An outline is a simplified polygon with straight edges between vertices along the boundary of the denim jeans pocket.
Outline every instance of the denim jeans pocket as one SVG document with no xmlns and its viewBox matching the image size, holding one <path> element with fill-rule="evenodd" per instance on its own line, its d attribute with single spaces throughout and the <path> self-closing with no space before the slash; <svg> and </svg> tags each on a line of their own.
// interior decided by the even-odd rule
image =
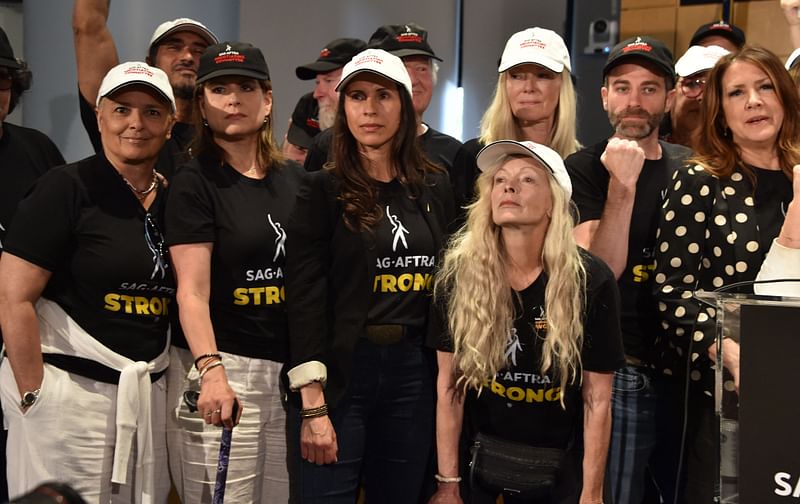
<svg viewBox="0 0 800 504">
<path fill-rule="evenodd" d="M 637 368 L 632 366 L 626 366 L 615 372 L 612 388 L 614 392 L 619 393 L 629 392 L 630 393 L 642 391 L 648 387 L 650 380 L 649 376 Z"/>
</svg>

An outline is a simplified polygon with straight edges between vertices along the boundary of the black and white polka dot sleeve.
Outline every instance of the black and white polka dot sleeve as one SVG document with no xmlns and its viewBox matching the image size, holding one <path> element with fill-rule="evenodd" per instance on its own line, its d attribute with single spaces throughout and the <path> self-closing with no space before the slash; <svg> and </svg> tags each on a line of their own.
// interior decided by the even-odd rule
<svg viewBox="0 0 800 504">
<path fill-rule="evenodd" d="M 672 359 L 665 355 L 664 372 L 670 374 L 676 362 L 669 362 L 674 359 L 685 362 L 687 352 L 691 349 L 693 362 L 705 354 L 714 339 L 714 309 L 692 298 L 694 291 L 706 288 L 703 284 L 709 270 L 714 247 L 709 243 L 709 226 L 713 225 L 713 210 L 716 199 L 717 180 L 698 166 L 677 169 L 668 186 L 662 209 L 656 247 L 655 294 L 667 339 L 661 350 L 672 355 Z"/>
</svg>

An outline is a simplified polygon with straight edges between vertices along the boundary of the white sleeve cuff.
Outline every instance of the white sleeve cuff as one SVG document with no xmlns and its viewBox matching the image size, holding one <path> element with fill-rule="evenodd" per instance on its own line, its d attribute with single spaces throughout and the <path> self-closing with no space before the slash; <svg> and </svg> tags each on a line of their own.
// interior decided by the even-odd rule
<svg viewBox="0 0 800 504">
<path fill-rule="evenodd" d="M 288 376 L 291 390 L 296 391 L 304 386 L 314 382 L 320 382 L 324 388 L 327 380 L 327 369 L 324 363 L 317 361 L 310 361 L 298 365 L 288 371 Z"/>
<path fill-rule="evenodd" d="M 784 278 L 800 278 L 800 250 L 783 246 L 775 238 L 761 268 L 756 280 L 772 280 Z M 768 284 L 757 284 L 753 287 L 756 294 L 800 297 L 800 283 L 791 282 Z"/>
</svg>

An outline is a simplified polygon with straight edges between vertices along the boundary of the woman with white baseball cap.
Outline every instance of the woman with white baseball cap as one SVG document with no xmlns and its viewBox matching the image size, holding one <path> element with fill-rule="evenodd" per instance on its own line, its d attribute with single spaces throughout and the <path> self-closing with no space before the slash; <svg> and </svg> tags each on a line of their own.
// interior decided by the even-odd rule
<svg viewBox="0 0 800 504">
<path fill-rule="evenodd" d="M 453 197 L 447 174 L 425 159 L 416 140 L 416 123 L 410 78 L 401 59 L 382 50 L 370 49 L 357 54 L 344 68 L 338 88 L 340 99 L 334 127 L 331 162 L 323 170 L 312 173 L 300 191 L 288 232 L 286 285 L 290 338 L 289 380 L 295 404 L 292 436 L 299 436 L 301 501 L 305 503 L 355 503 L 362 473 L 368 502 L 405 504 L 418 501 L 432 441 L 434 406 L 433 350 L 426 347 L 429 292 L 435 263 L 449 223 L 454 217 Z"/>
<path fill-rule="evenodd" d="M 6 237 L 0 267 L 0 318 L 7 357 L 0 366 L 0 396 L 10 435 L 8 446 L 10 496 L 20 495 L 46 480 L 62 480 L 75 487 L 88 502 L 165 502 L 170 486 L 166 461 L 165 410 L 166 381 L 163 375 L 168 363 L 168 317 L 175 291 L 161 233 L 163 204 L 162 177 L 154 170 L 158 154 L 171 133 L 175 118 L 175 100 L 166 73 L 139 61 L 116 65 L 106 74 L 99 88 L 95 111 L 104 151 L 81 161 L 50 170 L 38 181 L 21 204 Z"/>
<path fill-rule="evenodd" d="M 565 43 L 560 35 L 549 29 L 534 27 L 513 34 L 508 40 L 498 66 L 498 78 L 493 98 L 481 121 L 480 136 L 465 143 L 465 147 L 475 155 L 484 146 L 501 139 L 512 139 L 518 141 L 531 141 L 551 147 L 564 158 L 580 148 L 576 135 L 576 93 L 572 82 L 570 56 Z"/>
<path fill-rule="evenodd" d="M 602 261 L 575 245 L 570 207 L 571 183 L 560 155 L 545 145 L 501 139 L 488 145 L 478 153 L 478 196 L 468 209 L 467 222 L 450 241 L 436 277 L 432 325 L 438 329 L 437 446 L 439 487 L 431 503 L 494 503 L 502 493 L 506 503 L 602 502 L 605 460 L 610 434 L 610 402 L 613 371 L 624 364 L 619 319 L 619 295 L 614 275 Z M 462 430 L 472 446 L 469 453 L 459 449 Z"/>
</svg>

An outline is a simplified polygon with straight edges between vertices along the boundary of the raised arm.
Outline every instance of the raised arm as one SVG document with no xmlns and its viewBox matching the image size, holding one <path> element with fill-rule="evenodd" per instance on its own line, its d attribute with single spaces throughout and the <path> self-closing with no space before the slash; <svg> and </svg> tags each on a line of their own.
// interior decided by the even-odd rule
<svg viewBox="0 0 800 504">
<path fill-rule="evenodd" d="M 791 43 L 793 48 L 800 48 L 800 0 L 781 0 L 781 7 L 786 18 L 789 29 Z"/>
<path fill-rule="evenodd" d="M 608 192 L 600 219 L 585 221 L 575 227 L 574 233 L 577 243 L 599 257 L 609 265 L 616 278 L 622 276 L 627 260 L 629 231 L 636 192 L 636 185 L 645 161 L 644 152 L 635 141 L 611 138 L 601 157 L 601 161 L 609 173 Z"/>
<path fill-rule="evenodd" d="M 35 305 L 51 276 L 51 272 L 5 251 L 0 258 L 0 324 L 5 348 L 20 394 L 38 389 L 42 383 L 43 373 L 43 363 L 38 323 L 35 310 Z"/>
<path fill-rule="evenodd" d="M 79 91 L 86 101 L 92 105 L 95 103 L 101 82 L 106 73 L 119 62 L 117 50 L 111 33 L 108 28 L 107 23 L 109 11 L 109 0 L 75 0 L 73 11 L 73 31 L 76 59 Z"/>
<path fill-rule="evenodd" d="M 784 222 L 779 235 L 774 241 L 760 269 L 757 280 L 772 280 L 784 278 L 800 278 L 800 165 L 795 165 L 793 169 L 793 198 L 787 209 Z M 800 283 L 791 282 L 783 283 L 761 284 L 754 285 L 754 289 L 757 294 L 795 296 L 800 298 Z"/>
</svg>

